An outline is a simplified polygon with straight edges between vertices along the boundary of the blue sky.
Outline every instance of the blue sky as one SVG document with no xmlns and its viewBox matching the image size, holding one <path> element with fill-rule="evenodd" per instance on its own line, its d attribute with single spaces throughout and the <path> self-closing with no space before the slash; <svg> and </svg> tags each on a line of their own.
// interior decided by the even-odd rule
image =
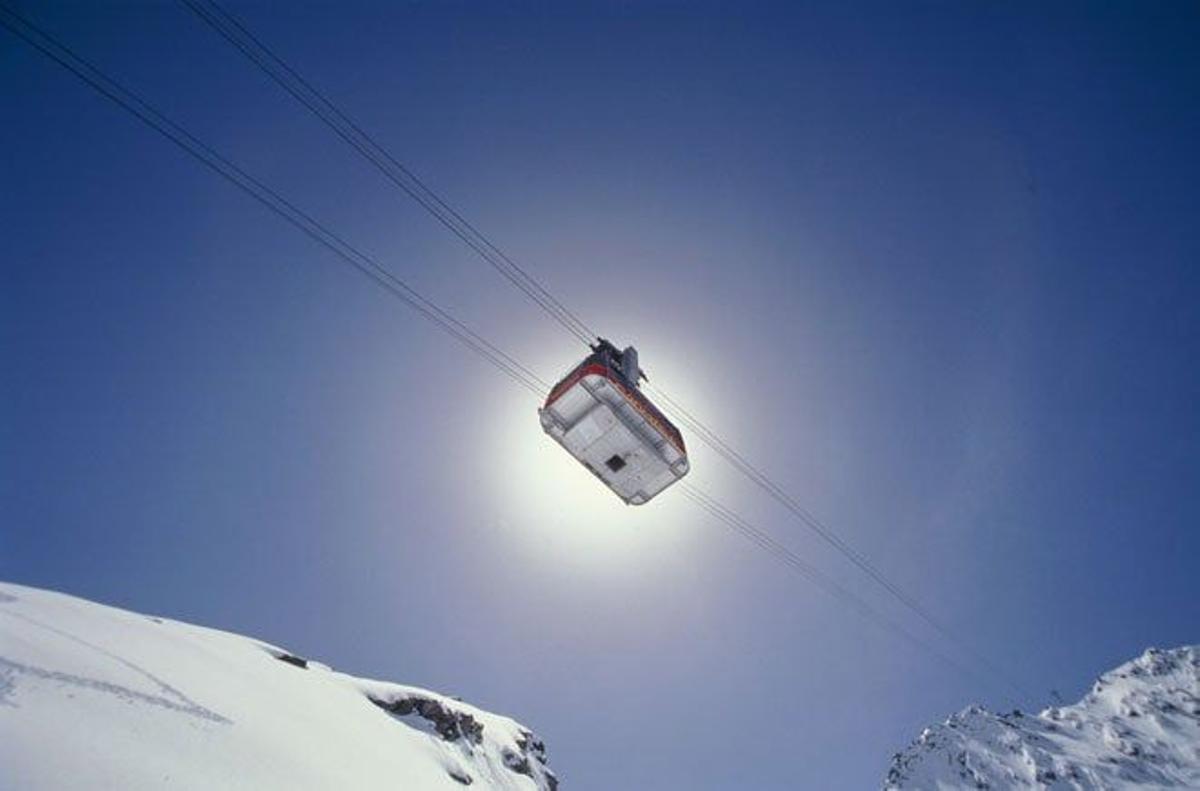
<svg viewBox="0 0 1200 791">
<path fill-rule="evenodd" d="M 514 716 L 539 730 L 568 789 L 870 788 L 920 727 L 972 702 L 1030 708 L 1083 693 L 1093 676 L 1144 649 L 1200 640 L 1198 351 L 1200 127 L 1200 10 L 1193 4 L 868 5 L 669 5 L 270 4 L 230 2 L 229 7 L 577 312 L 619 344 L 635 343 L 655 384 L 680 399 L 1026 690 L 1016 698 L 865 622 L 669 492 L 641 510 L 622 506 L 539 431 L 535 399 L 12 36 L 0 37 L 2 171 L 0 577 L 263 637 L 355 673 L 428 686 Z M 35 20 L 209 143 L 265 179 L 550 380 L 583 356 L 568 336 L 178 4 L 22 4 Z M 931 643 L 938 639 L 692 438 L 693 480 Z"/>
</svg>

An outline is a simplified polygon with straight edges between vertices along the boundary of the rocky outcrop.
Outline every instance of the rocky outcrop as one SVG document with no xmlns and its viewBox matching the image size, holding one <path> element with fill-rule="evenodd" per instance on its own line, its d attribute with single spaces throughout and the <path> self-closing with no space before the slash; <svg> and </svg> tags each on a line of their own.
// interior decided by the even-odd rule
<svg viewBox="0 0 1200 791">
<path fill-rule="evenodd" d="M 401 717 L 415 714 L 430 723 L 437 734 L 444 740 L 454 742 L 463 741 L 476 745 L 482 744 L 483 725 L 470 713 L 453 708 L 435 699 L 414 694 L 402 694 L 388 700 L 367 696 L 370 701 L 384 710 Z"/>
<path fill-rule="evenodd" d="M 415 719 L 425 723 L 430 731 L 446 743 L 455 745 L 468 757 L 481 757 L 476 754 L 487 737 L 493 737 L 497 743 L 501 763 L 505 770 L 527 777 L 542 791 L 557 791 L 558 780 L 547 764 L 545 744 L 529 730 L 506 720 L 507 734 L 485 734 L 486 723 L 476 714 L 476 710 L 460 701 L 413 688 L 388 685 L 364 690 L 369 701 L 406 724 L 413 725 Z M 466 764 L 447 765 L 447 773 L 460 784 L 469 785 L 475 781 Z"/>
</svg>

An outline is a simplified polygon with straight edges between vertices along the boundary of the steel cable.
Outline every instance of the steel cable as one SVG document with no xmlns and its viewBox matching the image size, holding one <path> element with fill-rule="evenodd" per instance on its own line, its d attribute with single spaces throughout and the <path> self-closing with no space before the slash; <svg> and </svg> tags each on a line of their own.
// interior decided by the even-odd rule
<svg viewBox="0 0 1200 791">
<path fill-rule="evenodd" d="M 278 193 L 217 152 L 18 13 L 0 3 L 0 23 L 34 47 L 291 224 L 389 292 L 517 383 L 539 396 L 551 387 L 541 377 L 474 331 Z M 351 125 L 355 135 L 339 134 L 383 170 L 381 160 L 390 163 L 397 173 L 407 174 L 429 197 L 424 201 L 397 178 L 392 179 L 424 206 L 439 205 L 448 215 L 434 214 L 491 264 L 509 273 L 508 278 L 576 336 L 586 341 L 595 335 L 543 287 L 379 147 L 332 104 L 312 88 L 308 88 L 329 110 L 323 112 L 293 91 L 294 96 L 325 121 L 330 111 Z M 761 488 L 907 607 L 995 675 L 998 670 L 938 622 L 919 603 L 879 572 L 869 561 L 792 499 L 786 492 L 681 405 L 657 387 L 652 390 L 677 413 L 684 424 L 740 472 Z M 866 602 L 832 580 L 771 537 L 687 482 L 680 484 L 690 500 L 819 587 L 878 624 L 901 635 L 963 671 L 967 669 L 871 608 Z M 193 0 L 181 0 L 215 28 L 214 20 Z M 443 218 L 447 215 L 460 221 L 463 232 Z M 295 72 L 273 56 L 276 62 L 307 85 Z M 511 265 L 511 271 L 499 266 L 493 256 Z"/>
<path fill-rule="evenodd" d="M 523 268 L 437 194 L 310 82 L 289 65 L 231 14 L 211 0 L 180 0 L 187 8 L 235 47 L 402 190 L 576 338 L 587 344 L 598 336 L 579 317 L 567 308 Z"/>
<path fill-rule="evenodd" d="M 161 134 L 180 148 L 322 245 L 480 356 L 521 385 L 540 396 L 550 386 L 532 371 L 482 337 L 378 263 L 375 259 L 359 250 L 275 191 L 205 144 L 186 130 L 12 9 L 0 4 L 0 23 L 35 48 L 70 71 L 94 89 Z"/>
</svg>

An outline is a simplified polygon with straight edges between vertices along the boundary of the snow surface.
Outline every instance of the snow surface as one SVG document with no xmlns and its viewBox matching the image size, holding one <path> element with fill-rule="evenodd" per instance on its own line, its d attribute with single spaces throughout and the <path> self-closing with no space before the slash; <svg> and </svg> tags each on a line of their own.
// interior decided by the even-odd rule
<svg viewBox="0 0 1200 791">
<path fill-rule="evenodd" d="M 461 789 L 465 786 L 526 791 L 552 791 L 558 783 L 546 765 L 543 743 L 517 722 L 420 688 L 353 677 L 247 637 L 121 610 L 62 594 L 0 582 L 0 788 L 7 789 L 293 789 Z"/>
<path fill-rule="evenodd" d="M 1165 651 L 1150 648 L 1143 655 L 1101 676 L 1087 695 L 1077 704 L 1046 709 L 1037 715 L 996 714 L 979 707 L 969 707 L 941 724 L 927 729 L 908 749 L 896 755 L 885 781 L 885 789 L 1041 788 L 1045 789 L 1200 788 L 1200 645 Z"/>
</svg>

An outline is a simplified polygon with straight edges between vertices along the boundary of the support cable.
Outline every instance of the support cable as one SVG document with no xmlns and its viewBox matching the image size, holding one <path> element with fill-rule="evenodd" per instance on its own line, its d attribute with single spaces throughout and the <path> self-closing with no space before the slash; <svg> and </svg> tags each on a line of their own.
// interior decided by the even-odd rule
<svg viewBox="0 0 1200 791">
<path fill-rule="evenodd" d="M 588 343 L 598 336 L 540 283 L 393 156 L 346 113 L 215 0 L 180 0 L 187 8 L 229 42 L 390 179 L 566 329 L 583 342 Z M 870 560 L 822 522 L 681 405 L 658 388 L 648 387 L 678 414 L 687 427 L 743 475 L 787 509 L 798 520 L 951 643 L 974 658 L 1009 685 L 1020 687 L 1000 669 L 937 619 L 918 600 L 887 577 Z"/>
<path fill-rule="evenodd" d="M 894 598 L 942 636 L 1011 688 L 1019 691 L 1022 687 L 1003 670 L 938 620 L 917 600 L 883 574 L 868 558 L 849 544 L 808 510 L 801 505 L 776 483 L 678 402 L 660 389 L 647 385 L 657 398 L 667 405 L 676 419 L 770 497 L 782 505 L 805 526 L 883 588 Z"/>
<path fill-rule="evenodd" d="M 348 264 L 396 297 L 522 386 L 539 396 L 550 386 L 532 371 L 468 327 L 385 268 L 373 258 L 344 240 L 310 215 L 204 143 L 24 17 L 6 6 L 0 4 L 0 23 L 35 48 L 70 71 L 98 92 L 133 115 L 193 157 L 328 249 Z"/>
<path fill-rule="evenodd" d="M 886 631 L 890 632 L 938 659 L 964 676 L 986 683 L 988 679 L 978 672 L 941 651 L 888 617 L 859 596 L 838 583 L 813 565 L 729 508 L 686 481 L 678 483 L 683 495 L 730 529 L 784 564 L 789 569 L 854 611 L 861 617 Z"/>
<path fill-rule="evenodd" d="M 388 178 L 570 333 L 585 344 L 590 344 L 598 335 L 549 292 L 545 287 L 437 194 L 310 82 L 284 61 L 235 17 L 212 0 L 179 0 L 194 14 L 229 42 Z"/>
<path fill-rule="evenodd" d="M 528 368 L 484 338 L 307 213 L 213 149 L 14 10 L 0 3 L 0 24 L 179 147 L 183 151 L 281 217 L 485 360 L 519 385 L 540 396 L 548 390 L 550 385 Z M 680 483 L 684 494 L 700 507 L 822 589 L 873 622 L 900 635 L 962 671 L 974 673 L 886 617 L 793 552 L 687 481 Z M 908 608 L 919 615 L 943 635 L 963 647 L 953 633 L 939 626 L 915 600 L 905 594 L 862 556 L 799 505 L 777 485 L 673 399 L 655 388 L 655 392 L 681 415 L 684 423 L 727 461 L 772 496 Z M 550 298 L 550 305 L 562 305 L 538 285 L 539 294 Z M 499 250 L 488 242 L 472 249 Z M 525 273 L 529 285 L 537 282 Z M 564 308 L 562 316 L 575 316 Z M 192 7 L 195 0 L 181 0 Z"/>
</svg>

